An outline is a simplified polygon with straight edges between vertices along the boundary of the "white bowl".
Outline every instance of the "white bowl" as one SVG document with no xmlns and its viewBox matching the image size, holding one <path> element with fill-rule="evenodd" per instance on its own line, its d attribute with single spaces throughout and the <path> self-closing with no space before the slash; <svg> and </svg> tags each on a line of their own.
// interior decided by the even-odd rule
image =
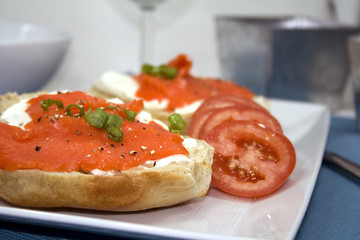
<svg viewBox="0 0 360 240">
<path fill-rule="evenodd" d="M 0 94 L 11 91 L 15 91 L 19 93 L 32 92 L 40 89 L 54 74 L 61 64 L 69 46 L 70 38 L 68 34 L 61 31 L 47 28 L 28 23 L 22 24 L 8 23 L 0 22 Z"/>
</svg>

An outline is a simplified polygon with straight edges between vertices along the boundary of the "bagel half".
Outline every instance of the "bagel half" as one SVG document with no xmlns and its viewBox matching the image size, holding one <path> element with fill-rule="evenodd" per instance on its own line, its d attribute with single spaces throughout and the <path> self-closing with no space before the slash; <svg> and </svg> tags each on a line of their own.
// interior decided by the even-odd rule
<svg viewBox="0 0 360 240">
<path fill-rule="evenodd" d="M 28 207 L 66 207 L 113 211 L 136 211 L 174 205 L 195 198 L 205 196 L 209 188 L 211 180 L 211 168 L 214 149 L 204 141 L 187 138 L 185 142 L 190 140 L 191 144 L 184 144 L 189 153 L 188 157 L 191 161 L 175 161 L 160 167 L 151 167 L 139 166 L 119 173 L 115 175 L 96 175 L 79 172 L 48 172 L 36 169 L 30 170 L 7 171 L 0 168 L 0 197 L 13 204 Z M 1 96 L 0 113 L 23 97 L 16 94 L 10 94 L 6 96 Z"/>
</svg>

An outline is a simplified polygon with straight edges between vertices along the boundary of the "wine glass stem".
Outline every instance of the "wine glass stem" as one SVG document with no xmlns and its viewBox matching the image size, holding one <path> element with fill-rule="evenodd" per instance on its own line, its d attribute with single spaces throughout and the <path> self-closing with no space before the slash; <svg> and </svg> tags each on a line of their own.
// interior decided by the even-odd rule
<svg viewBox="0 0 360 240">
<path fill-rule="evenodd" d="M 154 10 L 152 9 L 146 8 L 142 8 L 141 30 L 140 34 L 142 35 L 140 37 L 141 41 L 140 58 L 141 64 L 146 63 L 152 63 L 153 59 L 152 60 L 153 47 L 154 28 L 153 30 L 154 22 Z"/>
</svg>

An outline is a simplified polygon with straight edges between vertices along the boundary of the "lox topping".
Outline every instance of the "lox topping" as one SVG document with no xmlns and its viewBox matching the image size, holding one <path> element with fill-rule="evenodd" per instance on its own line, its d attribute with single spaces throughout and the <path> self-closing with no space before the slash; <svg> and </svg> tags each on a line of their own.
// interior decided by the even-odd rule
<svg viewBox="0 0 360 240">
<path fill-rule="evenodd" d="M 239 86 L 231 82 L 212 78 L 202 78 L 193 76 L 189 73 L 193 62 L 185 55 L 181 54 L 169 62 L 165 65 L 148 70 L 138 75 L 133 76 L 140 86 L 136 93 L 136 96 L 147 101 L 155 100 L 161 100 L 165 99 L 169 101 L 167 108 L 168 111 L 172 111 L 176 108 L 181 108 L 194 102 L 199 100 L 206 99 L 212 96 L 222 94 L 237 94 L 251 99 L 254 97 L 254 93 L 253 93 L 245 87 Z M 176 73 L 167 74 L 167 68 L 176 69 Z"/>
<path fill-rule="evenodd" d="M 26 130 L 0 122 L 0 168 L 5 170 L 32 169 L 38 169 L 46 171 L 60 171 L 65 172 L 76 171 L 89 172 L 95 169 L 106 170 L 126 170 L 140 165 L 149 160 L 157 160 L 177 154 L 188 154 L 187 150 L 182 146 L 183 139 L 177 134 L 170 132 L 154 122 L 146 123 L 127 120 L 125 110 L 139 112 L 144 108 L 142 101 L 134 101 L 124 104 L 115 104 L 99 98 L 80 92 L 63 93 L 43 95 L 28 100 L 29 106 L 26 111 L 33 120 L 25 125 Z M 73 104 L 80 106 L 86 111 L 90 109 L 100 108 L 111 115 L 118 115 L 124 120 L 120 130 L 124 133 L 122 139 L 119 143 L 108 138 L 108 133 L 101 128 L 95 128 L 85 121 L 85 115 L 80 116 L 80 108 L 75 107 L 71 108 L 71 114 L 66 114 L 66 107 Z M 42 100 L 51 99 L 55 101 L 61 101 L 63 108 L 52 104 L 45 109 L 41 107 Z"/>
</svg>

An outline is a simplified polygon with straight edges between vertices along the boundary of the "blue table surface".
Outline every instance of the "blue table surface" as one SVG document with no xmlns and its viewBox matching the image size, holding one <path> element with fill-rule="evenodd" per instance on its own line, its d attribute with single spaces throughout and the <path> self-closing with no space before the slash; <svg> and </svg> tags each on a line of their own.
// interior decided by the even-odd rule
<svg viewBox="0 0 360 240">
<path fill-rule="evenodd" d="M 360 180 L 337 168 L 329 163 L 323 162 L 319 174 L 309 205 L 301 225 L 294 239 L 360 239 Z M 59 226 L 55 227 L 47 227 L 21 223 L 7 219 L 0 219 L 0 239 L 37 239 L 41 240 L 62 239 L 120 239 L 110 235 L 106 232 L 90 233 L 86 229 L 80 230 L 68 230 Z M 356 133 L 355 128 L 355 120 L 346 118 L 332 117 L 331 122 L 331 126 L 327 143 L 326 149 L 341 155 L 360 165 L 360 133 Z M 144 239 L 156 239 L 152 236 L 145 236 L 127 235 L 128 239 L 135 239 L 140 237 Z"/>
</svg>

